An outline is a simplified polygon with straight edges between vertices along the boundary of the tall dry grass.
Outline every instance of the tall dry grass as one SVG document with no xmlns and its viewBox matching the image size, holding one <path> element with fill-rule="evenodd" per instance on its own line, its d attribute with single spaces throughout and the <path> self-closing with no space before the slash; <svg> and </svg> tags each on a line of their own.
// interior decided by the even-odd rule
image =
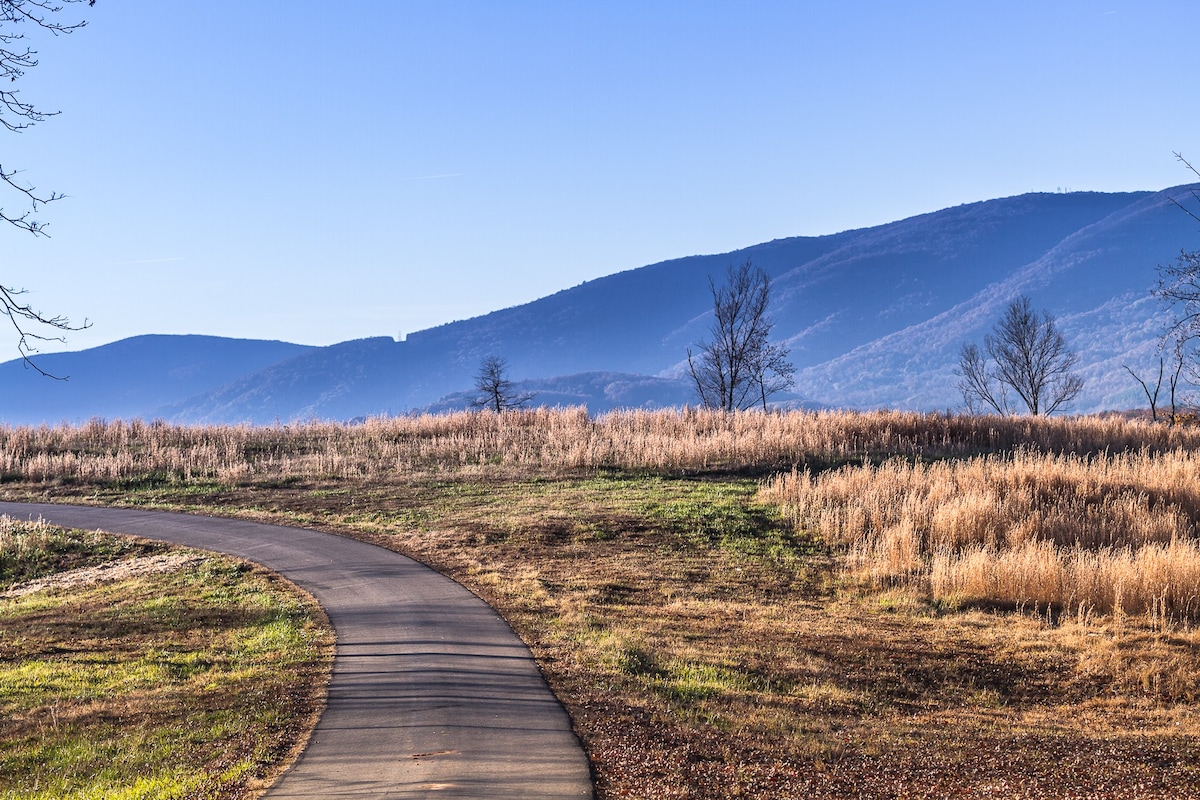
<svg viewBox="0 0 1200 800">
<path fill-rule="evenodd" d="M 1164 426 L 1114 417 L 1061 419 L 976 417 L 902 412 L 725 413 L 705 411 L 622 411 L 591 418 L 583 409 L 474 412 L 376 419 L 353 425 L 320 422 L 270 426 L 179 426 L 157 422 L 96 420 L 81 426 L 0 427 L 0 480 L 94 483 L 140 481 L 240 483 L 311 478 L 361 478 L 504 467 L 571 470 L 613 468 L 675 472 L 734 471 L 761 474 L 784 472 L 765 486 L 761 497 L 784 507 L 798 527 L 815 529 L 829 544 L 845 548 L 851 569 L 883 583 L 901 582 L 925 587 L 933 597 L 1132 611 L 1169 608 L 1172 614 L 1196 616 L 1197 535 L 1200 428 Z"/>
<path fill-rule="evenodd" d="M 797 470 L 775 477 L 763 488 L 763 498 L 779 504 L 796 526 L 816 531 L 827 543 L 846 548 L 848 569 L 881 584 L 901 583 L 922 588 L 936 600 L 1041 605 L 1065 610 L 1164 614 L 1176 618 L 1200 617 L 1200 454 L 1189 450 L 1100 453 L 1084 456 L 1019 449 L 1011 453 L 931 463 L 888 460 L 881 464 L 846 467 L 820 474 Z"/>
<path fill-rule="evenodd" d="M 977 417 L 899 412 L 742 413 L 733 415 L 693 409 L 680 411 L 622 411 L 591 418 L 583 409 L 537 410 L 502 413 L 475 412 L 374 419 L 355 425 L 319 422 L 271 426 L 178 426 L 157 422 L 93 421 L 81 426 L 0 427 L 0 477 L 34 480 L 110 481 L 155 476 L 188 480 L 203 478 L 229 482 L 266 477 L 352 477 L 430 470 L 454 470 L 481 465 L 583 469 L 607 467 L 680 471 L 732 470 L 766 473 L 799 465 L 816 467 L 896 456 L 912 459 L 962 457 L 1026 446 L 1049 452 L 1088 453 L 1145 449 L 1151 452 L 1200 448 L 1200 428 L 1170 428 L 1116 418 L 1052 419 Z"/>
</svg>

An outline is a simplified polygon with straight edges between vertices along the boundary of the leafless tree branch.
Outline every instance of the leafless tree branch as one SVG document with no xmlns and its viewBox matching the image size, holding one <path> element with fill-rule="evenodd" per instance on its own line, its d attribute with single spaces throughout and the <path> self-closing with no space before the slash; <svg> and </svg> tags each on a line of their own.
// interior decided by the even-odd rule
<svg viewBox="0 0 1200 800">
<path fill-rule="evenodd" d="M 961 378 L 957 386 L 962 395 L 968 413 L 975 414 L 992 411 L 1000 415 L 1006 415 L 1010 413 L 1007 395 L 1004 384 L 994 380 L 986 358 L 975 343 L 967 343 L 962 346 L 957 373 Z"/>
<path fill-rule="evenodd" d="M 1123 367 L 1143 389 L 1148 399 L 1152 416 L 1152 421 L 1157 423 L 1157 406 L 1158 398 L 1162 385 L 1164 375 L 1165 363 L 1164 359 L 1160 354 L 1159 361 L 1159 368 L 1157 377 L 1153 392 L 1151 392 L 1148 383 L 1139 376 L 1127 365 L 1122 365 Z"/>
<path fill-rule="evenodd" d="M 10 87 L 38 64 L 37 52 L 23 43 L 28 32 L 39 29 L 55 36 L 69 34 L 85 25 L 86 21 L 64 22 L 58 16 L 68 4 L 86 2 L 90 8 L 96 0 L 0 0 L 0 84 Z M 26 290 L 0 284 L 0 313 L 7 317 L 17 336 L 17 348 L 25 365 L 43 375 L 54 378 L 31 359 L 39 342 L 64 341 L 61 332 L 80 330 L 91 325 L 87 320 L 77 327 L 64 317 L 48 315 L 19 300 Z M 34 216 L 42 206 L 63 198 L 63 194 L 55 192 L 40 192 L 32 185 L 17 179 L 18 170 L 0 165 L 0 187 L 6 186 L 15 193 L 23 210 L 9 212 L 6 206 L 0 206 L 0 222 L 36 236 L 45 236 L 45 224 Z M 16 88 L 2 88 L 0 92 L 0 123 L 10 132 L 20 132 L 58 113 L 41 110 L 23 99 Z"/>
<path fill-rule="evenodd" d="M 1194 220 L 1200 223 L 1200 215 L 1192 211 L 1172 197 L 1170 202 Z M 1198 177 L 1200 177 L 1200 171 L 1194 166 L 1178 152 L 1174 153 L 1178 161 L 1184 164 L 1186 168 Z M 1193 191 L 1192 196 L 1200 204 L 1200 195 Z"/>
<path fill-rule="evenodd" d="M 87 21 L 64 22 L 56 18 L 68 4 L 85 2 L 93 7 L 95 0 L 0 0 L 0 85 L 11 86 L 38 64 L 37 52 L 21 43 L 30 29 L 40 29 L 56 36 L 68 34 L 85 26 Z M 0 182 L 17 192 L 22 204 L 28 204 L 28 209 L 22 212 L 7 212 L 0 206 L 0 221 L 35 235 L 44 235 L 45 224 L 33 218 L 40 206 L 62 198 L 63 194 L 54 192 L 39 193 L 33 186 L 16 181 L 17 170 L 0 167 Z M 21 98 L 16 88 L 2 88 L 0 92 L 0 124 L 12 132 L 20 132 L 59 113 L 39 109 Z"/>
<path fill-rule="evenodd" d="M 40 206 L 63 198 L 65 195 L 53 192 L 43 195 L 37 193 L 34 187 L 16 182 L 17 170 L 6 170 L 0 164 L 0 181 L 24 196 L 31 208 L 17 215 L 6 214 L 4 208 L 0 207 L 0 222 L 5 222 L 36 236 L 48 236 L 45 231 L 46 224 L 30 217 Z"/>
<path fill-rule="evenodd" d="M 80 325 L 73 325 L 67 318 L 60 316 L 49 316 L 33 308 L 31 304 L 20 302 L 19 297 L 25 294 L 26 290 L 0 286 L 0 313 L 7 317 L 17 336 L 18 342 L 18 350 L 26 367 L 33 369 L 41 375 L 55 379 L 66 380 L 68 376 L 57 376 L 47 372 L 31 358 L 38 352 L 36 342 L 65 341 L 62 335 L 45 335 L 37 333 L 30 329 L 32 325 L 41 326 L 45 329 L 64 332 L 75 331 L 89 327 L 90 323 L 86 320 Z"/>
<path fill-rule="evenodd" d="M 1200 381 L 1200 251 L 1182 251 L 1172 264 L 1158 266 L 1158 282 L 1154 294 L 1171 314 L 1171 318 L 1163 335 L 1162 346 L 1172 348 L 1191 382 Z"/>
</svg>

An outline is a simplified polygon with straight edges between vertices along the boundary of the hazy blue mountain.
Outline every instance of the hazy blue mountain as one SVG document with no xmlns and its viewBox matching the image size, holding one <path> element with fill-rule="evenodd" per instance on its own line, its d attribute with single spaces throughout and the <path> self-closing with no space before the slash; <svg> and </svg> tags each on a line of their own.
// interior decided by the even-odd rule
<svg viewBox="0 0 1200 800">
<path fill-rule="evenodd" d="M 666 378 L 634 374 L 606 372 L 588 372 L 549 378 L 516 381 L 513 388 L 516 392 L 532 395 L 527 405 L 531 407 L 541 406 L 558 407 L 584 406 L 596 414 L 618 409 L 651 409 L 694 404 L 694 390 L 690 379 Z M 473 408 L 480 395 L 474 389 L 452 393 L 419 410 L 424 412 L 439 413 Z"/>
<path fill-rule="evenodd" d="M 958 351 L 963 341 L 981 341 L 1012 298 L 1023 293 L 1056 316 L 1071 345 L 1081 354 L 1081 371 L 1087 382 L 1074 408 L 1083 411 L 1133 407 L 1145 400 L 1121 365 L 1148 370 L 1162 325 L 1162 308 L 1148 295 L 1156 280 L 1155 265 L 1170 262 L 1184 246 L 1195 246 L 1197 231 L 1191 221 L 1168 201 L 1169 196 L 1182 196 L 1183 190 L 1167 193 L 1131 197 L 1131 203 L 1072 233 L 1043 253 L 978 288 L 959 303 L 945 303 L 933 313 L 802 369 L 797 378 L 802 385 L 829 385 L 828 395 L 847 405 L 934 408 L 956 405 L 960 399 L 953 390 Z M 798 353 L 803 346 L 803 337 L 793 340 Z"/>
<path fill-rule="evenodd" d="M 276 341 L 254 341 L 205 336 L 146 335 L 131 338 L 84 351 L 36 356 L 40 368 L 67 380 L 50 380 L 27 368 L 20 359 L 0 364 L 0 420 L 12 424 L 32 424 L 87 421 L 90 417 L 150 419 L 167 416 L 159 411 L 161 406 L 219 387 L 240 376 L 255 373 L 269 365 L 315 348 Z"/>
<path fill-rule="evenodd" d="M 1137 406 L 1145 401 L 1121 365 L 1144 370 L 1152 363 L 1162 312 L 1149 296 L 1158 266 L 1200 240 L 1195 223 L 1169 202 L 1200 187 L 1180 187 L 1162 192 L 1031 194 L 964 205 L 876 227 L 825 236 L 782 239 L 726 254 L 680 258 L 604 277 L 517 307 L 411 334 L 403 343 L 380 337 L 293 351 L 184 393 L 183 386 L 164 387 L 142 411 L 97 402 L 93 413 L 109 416 L 152 413 L 181 421 L 273 422 L 307 418 L 341 419 L 467 405 L 480 358 L 493 353 L 508 359 L 511 377 L 538 394 L 536 404 L 587 404 L 594 412 L 616 407 L 677 405 L 692 398 L 684 374 L 687 348 L 705 337 L 711 320 L 710 276 L 720 283 L 728 266 L 750 259 L 772 275 L 777 338 L 788 341 L 798 370 L 796 391 L 779 400 L 806 405 L 940 409 L 959 405 L 953 372 L 962 342 L 980 341 L 1012 298 L 1023 293 L 1054 314 L 1079 354 L 1087 385 L 1073 409 L 1083 411 Z M 15 420 L 8 398 L 0 402 L 0 417 Z M 72 355 L 86 360 L 102 349 Z M 97 398 L 116 398 L 119 387 Z"/>
<path fill-rule="evenodd" d="M 387 336 L 345 342 L 308 351 L 253 372 L 249 372 L 223 386 L 199 395 L 181 397 L 179 401 L 162 409 L 166 418 L 187 422 L 241 422 L 266 423 L 313 419 L 345 419 L 403 411 L 396 403 L 396 377 L 404 365 L 403 346 Z"/>
</svg>

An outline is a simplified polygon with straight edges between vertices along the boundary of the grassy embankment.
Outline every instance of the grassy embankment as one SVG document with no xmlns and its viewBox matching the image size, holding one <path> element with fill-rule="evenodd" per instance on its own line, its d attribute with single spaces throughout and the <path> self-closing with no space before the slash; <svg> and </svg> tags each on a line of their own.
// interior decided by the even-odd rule
<svg viewBox="0 0 1200 800">
<path fill-rule="evenodd" d="M 998 420 L 901 414 L 741 415 L 623 413 L 595 419 L 570 411 L 379 420 L 352 427 L 318 424 L 257 429 L 96 423 L 77 428 L 0 430 L 0 472 L 5 496 L 169 507 L 309 525 L 376 541 L 424 560 L 471 587 L 499 609 L 529 644 L 573 717 L 595 766 L 601 797 L 1174 797 L 1200 793 L 1200 634 L 1195 631 L 1200 431 L 1110 420 Z"/>
<path fill-rule="evenodd" d="M 302 744 L 320 707 L 331 656 L 331 637 L 319 609 L 273 576 L 233 560 L 124 537 L 61 530 L 41 523 L 0 522 L 0 798 L 59 800 L 174 798 L 239 798 L 256 796 Z"/>
</svg>

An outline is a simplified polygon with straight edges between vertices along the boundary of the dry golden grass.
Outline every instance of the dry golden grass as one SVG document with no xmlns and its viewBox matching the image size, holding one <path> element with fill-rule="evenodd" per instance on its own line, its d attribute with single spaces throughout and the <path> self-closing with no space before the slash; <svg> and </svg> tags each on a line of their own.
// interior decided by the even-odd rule
<svg viewBox="0 0 1200 800">
<path fill-rule="evenodd" d="M 495 413 L 477 412 L 371 419 L 358 426 L 316 422 L 289 426 L 176 426 L 163 423 L 93 421 L 83 426 L 0 427 L 0 477 L 9 480 L 73 480 L 89 482 L 137 479 L 235 481 L 268 477 L 364 477 L 498 465 L 572 470 L 614 468 L 680 472 L 750 472 L 761 474 L 808 465 L 815 468 L 892 456 L 921 459 L 969 456 L 1026 446 L 1047 452 L 1085 454 L 1103 452 L 1192 450 L 1200 448 L 1200 427 L 1165 427 L 1118 417 L 1074 419 L 972 417 L 904 412 L 839 413 L 731 414 L 702 410 L 613 412 L 593 419 L 582 409 L 542 410 Z"/>
<path fill-rule="evenodd" d="M 776 534 L 770 509 L 754 503 L 756 480 L 510 472 L 495 468 L 457 476 L 408 476 L 368 481 L 298 481 L 279 487 L 251 483 L 238 487 L 168 487 L 134 492 L 77 487 L 105 502 L 134 502 L 327 528 L 407 552 L 465 583 L 495 606 L 529 644 L 556 692 L 568 707 L 595 768 L 600 798 L 666 798 L 1125 797 L 1127 786 L 1142 786 L 1138 796 L 1168 798 L 1200 791 L 1200 717 L 1191 706 L 1200 691 L 1200 632 L 1149 627 L 1143 620 L 1094 617 L 1049 620 L 1043 615 L 947 611 L 904 591 L 861 592 L 836 584 L 835 560 L 802 541 L 760 555 L 730 531 L 764 542 Z"/>
<path fill-rule="evenodd" d="M 1046 500 L 1041 512 L 1066 537 L 1071 519 L 1091 512 L 1089 555 L 1127 546 L 1121 527 L 1105 522 L 1109 508 L 1134 523 L 1148 512 L 1141 548 L 1185 546 L 1190 453 L 1200 442 L 1198 432 L 1113 419 L 1009 420 L 895 413 L 787 415 L 629 412 L 592 419 L 577 410 L 373 420 L 359 427 L 319 424 L 259 429 L 106 423 L 73 428 L 0 431 L 5 496 L 158 506 L 313 526 L 368 539 L 416 556 L 469 586 L 495 606 L 524 638 L 571 713 L 594 766 L 600 798 L 1200 797 L 1200 637 L 1183 606 L 1152 605 L 1143 615 L 1122 604 L 1116 615 L 1079 603 L 1070 614 L 1028 601 L 1014 614 L 1001 602 L 970 608 L 971 592 L 956 587 L 954 603 L 932 599 L 934 549 L 895 550 L 896 571 L 879 571 L 878 583 L 845 577 L 869 573 L 865 543 L 908 505 L 918 510 L 938 469 L 988 471 L 990 454 L 997 473 L 1058 471 L 1057 482 L 1036 483 Z M 980 517 L 965 503 L 940 514 L 947 557 L 1072 544 L 1027 530 L 1023 540 L 1000 523 L 973 534 Z M 857 535 L 825 536 L 810 519 L 793 528 L 779 508 L 795 509 L 782 492 L 788 481 L 811 483 L 813 496 L 840 497 L 825 516 L 857 524 Z M 1130 484 L 1129 500 L 1120 499 L 1121 480 L 1145 466 L 1153 475 Z M 954 505 L 958 490 L 920 517 Z M 758 481 L 776 471 L 789 476 L 769 487 Z M 974 505 L 985 519 L 993 505 L 985 498 Z M 1077 504 L 1056 516 L 1056 501 Z"/>
<path fill-rule="evenodd" d="M 1091 611 L 1148 614 L 1190 620 L 1200 616 L 1200 552 L 1196 539 L 1200 508 L 1200 456 L 1193 451 L 1100 453 L 1087 456 L 1038 453 L 1022 448 L 1013 453 L 931 463 L 891 460 L 814 474 L 798 469 L 770 480 L 762 497 L 783 507 L 796 526 L 814 529 L 824 541 L 847 548 L 847 568 L 882 585 L 900 582 L 926 591 L 935 600 L 1048 606 L 1071 614 Z"/>
</svg>

